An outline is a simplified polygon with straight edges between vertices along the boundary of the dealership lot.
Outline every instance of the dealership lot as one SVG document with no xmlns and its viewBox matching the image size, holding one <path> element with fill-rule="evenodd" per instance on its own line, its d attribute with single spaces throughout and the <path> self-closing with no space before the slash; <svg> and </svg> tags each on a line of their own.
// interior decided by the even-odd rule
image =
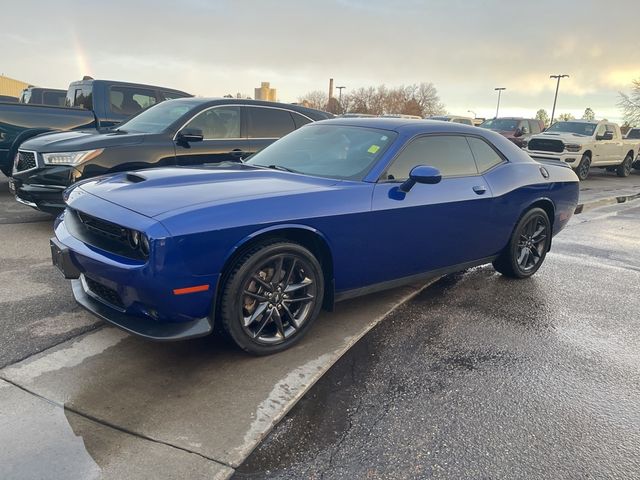
<svg viewBox="0 0 640 480">
<path fill-rule="evenodd" d="M 0 268 L 0 299 L 3 329 L 0 339 L 0 396 L 0 424 L 13 441 L 13 450 L 0 454 L 2 468 L 30 468 L 34 478 L 47 459 L 60 455 L 73 455 L 78 464 L 61 463 L 59 467 L 90 477 L 94 471 L 116 479 L 126 464 L 139 470 L 141 478 L 153 471 L 172 472 L 174 478 L 228 476 L 313 382 L 361 336 L 397 304 L 420 291 L 420 284 L 341 304 L 334 313 L 324 315 L 305 342 L 287 352 L 261 359 L 249 357 L 216 338 L 177 344 L 155 344 L 136 339 L 104 325 L 75 305 L 67 282 L 50 266 L 48 239 L 51 234 L 51 218 L 16 203 L 8 194 L 6 179 L 0 179 L 0 236 L 3 240 Z M 608 204 L 640 193 L 640 173 L 623 179 L 609 173 L 596 172 L 582 186 L 581 202 L 586 203 L 584 217 L 576 217 L 574 225 L 597 214 L 590 207 Z M 569 256 L 587 259 L 589 250 L 603 248 L 602 238 L 590 233 L 582 243 L 576 241 L 582 252 L 572 252 L 574 226 L 559 236 L 553 251 L 559 265 Z M 29 457 L 29 467 L 19 464 L 21 458 L 27 458 L 35 443 L 44 451 L 42 464 Z M 608 238 L 607 250 L 619 251 L 616 239 Z M 563 272 L 547 265 L 546 272 L 562 277 Z"/>
</svg>

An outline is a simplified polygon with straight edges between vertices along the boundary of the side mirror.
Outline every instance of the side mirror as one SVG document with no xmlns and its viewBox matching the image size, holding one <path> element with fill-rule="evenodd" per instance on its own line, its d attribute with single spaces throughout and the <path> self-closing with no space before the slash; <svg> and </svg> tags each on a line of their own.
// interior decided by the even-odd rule
<svg viewBox="0 0 640 480">
<path fill-rule="evenodd" d="M 203 141 L 204 138 L 202 130 L 193 128 L 186 128 L 180 131 L 179 131 L 176 137 L 177 141 L 184 143 L 196 142 Z"/>
<path fill-rule="evenodd" d="M 416 183 L 429 184 L 436 184 L 440 182 L 442 178 L 442 176 L 439 170 L 433 167 L 422 165 L 418 165 L 411 170 L 409 177 L 406 181 L 401 184 L 399 188 L 401 192 L 407 193 Z"/>
</svg>

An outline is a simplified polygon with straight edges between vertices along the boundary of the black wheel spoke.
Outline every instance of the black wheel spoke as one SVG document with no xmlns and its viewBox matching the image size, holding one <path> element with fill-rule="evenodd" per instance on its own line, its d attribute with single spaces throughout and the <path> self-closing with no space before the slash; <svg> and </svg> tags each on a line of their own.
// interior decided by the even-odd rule
<svg viewBox="0 0 640 480">
<path fill-rule="evenodd" d="M 262 332 L 263 331 L 265 326 L 272 320 L 273 314 L 273 309 L 271 309 L 268 314 L 264 315 L 262 320 L 258 325 L 257 329 L 255 330 L 254 337 L 255 338 L 259 337 Z"/>
<path fill-rule="evenodd" d="M 252 276 L 252 278 L 253 280 L 258 283 L 264 288 L 270 291 L 272 290 L 272 285 L 271 285 L 264 280 L 257 274 L 256 274 Z"/>
<path fill-rule="evenodd" d="M 268 304 L 265 302 L 258 304 L 253 313 L 248 316 L 249 317 L 244 317 L 244 326 L 247 327 L 249 326 L 264 315 L 266 309 Z"/>
<path fill-rule="evenodd" d="M 295 317 L 293 314 L 290 310 L 287 304 L 283 302 L 282 306 L 283 310 L 289 318 L 289 323 L 294 329 L 298 329 L 298 325 Z"/>
<path fill-rule="evenodd" d="M 285 280 L 284 283 L 287 286 L 291 283 L 297 262 L 297 259 L 293 258 L 289 271 Z"/>
<path fill-rule="evenodd" d="M 280 256 L 276 258 L 276 263 L 273 276 L 271 280 L 272 284 L 276 285 L 277 284 L 281 282 L 284 275 L 283 269 L 284 263 L 284 256 Z"/>
<path fill-rule="evenodd" d="M 244 290 L 243 294 L 250 297 L 258 300 L 261 302 L 266 302 L 269 300 L 265 296 L 256 292 L 252 292 L 248 290 Z"/>
<path fill-rule="evenodd" d="M 273 309 L 273 320 L 276 326 L 278 335 L 283 339 L 287 338 L 286 337 L 284 327 L 280 313 L 277 309 Z"/>
<path fill-rule="evenodd" d="M 297 291 L 307 287 L 311 285 L 313 283 L 311 279 L 307 278 L 305 278 L 299 283 L 287 285 L 285 288 L 284 293 L 289 294 L 290 294 Z"/>
</svg>

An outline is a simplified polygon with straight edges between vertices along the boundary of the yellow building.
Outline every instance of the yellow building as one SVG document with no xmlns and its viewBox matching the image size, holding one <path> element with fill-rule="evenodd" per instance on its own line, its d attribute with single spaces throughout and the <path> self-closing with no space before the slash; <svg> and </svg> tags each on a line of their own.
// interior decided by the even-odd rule
<svg viewBox="0 0 640 480">
<path fill-rule="evenodd" d="M 270 82 L 261 82 L 261 87 L 254 89 L 255 93 L 254 97 L 256 100 L 275 101 L 277 97 L 275 88 L 270 88 Z"/>
<path fill-rule="evenodd" d="M 29 87 L 29 84 L 24 82 L 0 75 L 0 95 L 5 95 L 12 96 L 18 98 L 20 97 L 21 93 L 25 88 Z"/>
</svg>

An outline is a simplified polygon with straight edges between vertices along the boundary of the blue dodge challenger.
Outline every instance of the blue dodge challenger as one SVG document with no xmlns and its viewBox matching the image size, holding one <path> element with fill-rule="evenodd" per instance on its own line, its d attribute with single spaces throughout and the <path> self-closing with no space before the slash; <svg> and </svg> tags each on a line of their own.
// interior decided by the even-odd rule
<svg viewBox="0 0 640 480">
<path fill-rule="evenodd" d="M 304 336 L 323 307 L 329 310 L 336 301 L 491 262 L 499 273 L 514 278 L 528 278 L 541 267 L 553 238 L 568 222 L 578 202 L 578 179 L 571 169 L 559 164 L 539 164 L 503 136 L 488 130 L 452 123 L 425 120 L 353 118 L 316 122 L 293 132 L 243 162 L 185 168 L 166 168 L 120 173 L 79 182 L 65 192 L 66 211 L 55 221 L 55 237 L 51 239 L 52 260 L 71 281 L 75 299 L 89 311 L 129 332 L 154 340 L 178 340 L 210 334 L 216 322 L 246 351 L 258 355 L 274 353 L 290 347 Z"/>
</svg>

